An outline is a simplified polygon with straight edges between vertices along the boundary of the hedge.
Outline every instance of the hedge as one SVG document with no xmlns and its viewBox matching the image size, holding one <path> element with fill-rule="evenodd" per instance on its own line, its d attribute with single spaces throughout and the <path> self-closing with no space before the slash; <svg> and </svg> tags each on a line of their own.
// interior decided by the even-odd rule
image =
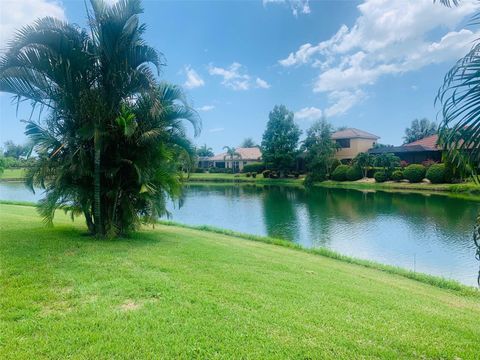
<svg viewBox="0 0 480 360">
<path fill-rule="evenodd" d="M 332 179 L 336 181 L 346 181 L 347 179 L 347 171 L 348 171 L 350 167 L 347 165 L 339 165 L 333 172 L 331 176 Z"/>
<path fill-rule="evenodd" d="M 254 172 L 261 173 L 265 170 L 265 166 L 264 163 L 259 162 L 255 162 L 253 163 L 247 164 L 243 166 L 243 168 L 242 172 L 246 173 L 249 172 Z"/>
<path fill-rule="evenodd" d="M 374 177 L 375 181 L 378 183 L 382 183 L 388 180 L 388 177 L 385 171 L 382 170 L 380 171 L 375 172 Z"/>
<path fill-rule="evenodd" d="M 412 183 L 417 183 L 422 181 L 425 177 L 426 173 L 426 169 L 423 165 L 417 164 L 411 164 L 404 169 L 404 177 Z"/>
<path fill-rule="evenodd" d="M 350 166 L 346 173 L 347 180 L 352 181 L 354 181 L 359 180 L 363 178 L 363 174 L 361 169 L 357 166 Z"/>
<path fill-rule="evenodd" d="M 391 176 L 392 180 L 397 181 L 399 181 L 405 178 L 404 177 L 403 171 L 399 170 L 394 170 Z"/>
<path fill-rule="evenodd" d="M 428 169 L 426 173 L 426 177 L 431 183 L 436 184 L 447 182 L 446 181 L 445 177 L 446 173 L 445 164 L 432 164 Z"/>
</svg>

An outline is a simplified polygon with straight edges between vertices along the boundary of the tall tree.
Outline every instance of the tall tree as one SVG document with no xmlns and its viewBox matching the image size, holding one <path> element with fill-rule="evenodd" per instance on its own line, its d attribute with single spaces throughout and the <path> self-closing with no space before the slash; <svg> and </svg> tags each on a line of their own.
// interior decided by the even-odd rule
<svg viewBox="0 0 480 360">
<path fill-rule="evenodd" d="M 203 157 L 209 157 L 214 156 L 213 149 L 204 144 L 199 148 L 197 148 L 196 152 L 198 156 Z"/>
<path fill-rule="evenodd" d="M 248 137 L 244 139 L 240 147 L 247 148 L 255 147 L 256 145 L 254 141 L 251 137 Z"/>
<path fill-rule="evenodd" d="M 413 142 L 429 136 L 433 135 L 437 133 L 437 127 L 438 127 L 436 123 L 431 121 L 426 118 L 419 119 L 414 119 L 409 127 L 405 129 L 404 144 Z"/>
<path fill-rule="evenodd" d="M 313 176 L 315 180 L 324 180 L 331 172 L 332 167 L 335 161 L 335 154 L 338 150 L 338 146 L 331 136 L 333 132 L 333 127 L 324 119 L 315 122 L 307 131 L 306 138 L 303 143 L 302 148 L 306 153 L 306 164 L 308 169 Z"/>
<path fill-rule="evenodd" d="M 46 188 L 46 196 L 40 204 L 40 211 L 51 222 L 56 208 L 63 207 L 71 210 L 73 214 L 83 213 L 90 231 L 99 236 L 122 234 L 134 229 L 142 221 L 149 221 L 166 212 L 165 199 L 179 195 L 180 177 L 176 160 L 182 150 L 192 154 L 190 142 L 186 138 L 182 123 L 183 118 L 191 122 L 198 134 L 199 122 L 195 112 L 188 105 L 180 88 L 166 84 L 159 84 L 152 68 L 159 74 L 163 56 L 143 41 L 145 25 L 139 23 L 139 15 L 142 11 L 140 0 L 121 0 L 110 6 L 102 0 L 91 0 L 88 18 L 89 30 L 49 17 L 41 19 L 17 32 L 0 62 L 0 90 L 14 94 L 17 100 L 30 99 L 33 105 L 46 108 L 49 114 L 39 123 L 27 120 L 26 133 L 35 145 L 39 158 L 38 163 L 28 174 L 29 185 L 37 184 Z"/>
<path fill-rule="evenodd" d="M 279 171 L 282 176 L 293 167 L 298 150 L 298 144 L 301 131 L 294 121 L 294 114 L 283 105 L 276 105 L 273 110 L 269 113 L 269 120 L 267 123 L 267 127 L 263 135 L 261 147 L 263 159 L 269 169 Z"/>
<path fill-rule="evenodd" d="M 28 155 L 29 151 L 29 147 L 27 145 L 15 144 L 13 141 L 9 140 L 4 143 L 4 147 L 3 154 L 6 157 L 12 157 L 16 159 L 19 159 L 20 157 Z"/>
</svg>

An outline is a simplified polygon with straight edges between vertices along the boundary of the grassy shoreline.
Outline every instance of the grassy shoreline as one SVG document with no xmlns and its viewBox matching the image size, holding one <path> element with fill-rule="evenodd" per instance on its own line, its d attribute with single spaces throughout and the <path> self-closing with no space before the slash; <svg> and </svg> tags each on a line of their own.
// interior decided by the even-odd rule
<svg viewBox="0 0 480 360">
<path fill-rule="evenodd" d="M 394 182 L 376 183 L 357 181 L 351 181 L 339 182 L 338 181 L 315 182 L 314 187 L 350 189 L 359 190 L 376 190 L 394 192 L 408 192 L 428 194 L 437 194 L 453 196 L 478 201 L 480 200 L 480 185 L 472 183 L 454 184 L 433 184 L 423 183 L 413 184 L 402 182 Z M 188 183 L 198 184 L 207 183 L 213 183 L 225 185 L 253 184 L 258 185 L 277 185 L 286 186 L 303 187 L 303 178 L 297 179 L 264 179 L 261 175 L 254 178 L 245 176 L 245 174 L 239 174 L 235 176 L 231 174 L 205 174 L 191 174 Z"/>
<path fill-rule="evenodd" d="M 457 281 L 419 272 L 416 272 L 403 268 L 380 263 L 373 261 L 347 256 L 326 248 L 307 248 L 293 242 L 277 238 L 254 235 L 206 225 L 191 225 L 168 220 L 159 220 L 157 224 L 195 230 L 204 231 L 216 234 L 226 235 L 247 240 L 280 246 L 308 253 L 326 257 L 344 262 L 361 266 L 400 276 L 437 287 L 450 290 L 461 293 L 468 296 L 472 296 L 480 298 L 480 290 L 476 288 L 464 285 Z M 0 200 L 0 205 L 35 207 L 35 203 L 16 201 L 6 201 Z"/>
<path fill-rule="evenodd" d="M 0 349 L 3 358 L 167 358 L 327 358 L 346 359 L 358 357 L 376 358 L 474 358 L 480 351 L 478 319 L 480 315 L 480 298 L 459 291 L 444 289 L 383 271 L 260 241 L 246 241 L 214 229 L 217 233 L 163 224 L 139 232 L 126 239 L 99 241 L 84 235 L 85 227 L 79 222 L 72 223 L 61 211 L 56 217 L 54 228 L 46 228 L 32 207 L 1 204 L 0 209 L 0 261 L 2 268 L 0 275 L 0 302 L 2 331 Z"/>
</svg>

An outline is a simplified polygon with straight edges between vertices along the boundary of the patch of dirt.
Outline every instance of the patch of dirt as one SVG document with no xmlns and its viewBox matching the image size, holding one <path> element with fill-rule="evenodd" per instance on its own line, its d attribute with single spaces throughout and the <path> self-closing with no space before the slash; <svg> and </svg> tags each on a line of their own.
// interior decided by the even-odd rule
<svg viewBox="0 0 480 360">
<path fill-rule="evenodd" d="M 129 300 L 121 305 L 120 306 L 120 310 L 125 311 L 133 311 L 139 309 L 141 306 L 142 305 L 131 300 Z"/>
</svg>

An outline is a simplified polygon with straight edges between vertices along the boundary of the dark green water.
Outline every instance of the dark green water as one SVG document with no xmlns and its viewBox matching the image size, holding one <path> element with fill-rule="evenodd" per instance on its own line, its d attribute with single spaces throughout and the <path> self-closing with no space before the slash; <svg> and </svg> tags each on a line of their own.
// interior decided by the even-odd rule
<svg viewBox="0 0 480 360">
<path fill-rule="evenodd" d="M 276 186 L 257 187 L 248 185 L 236 186 L 204 185 L 190 186 L 186 188 L 183 206 L 179 208 L 171 206 L 172 220 L 193 225 L 210 225 L 252 234 L 273 236 L 295 242 L 308 247 L 326 247 L 344 254 L 454 279 L 469 285 L 475 285 L 479 265 L 474 256 L 475 250 L 471 234 L 480 203 L 437 195 L 431 195 L 377 192 L 365 192 L 341 189 L 315 189 L 308 192 L 302 189 Z M 21 184 L 0 183 L 0 199 L 23 201 L 37 201 L 42 193 L 33 195 Z"/>
</svg>

